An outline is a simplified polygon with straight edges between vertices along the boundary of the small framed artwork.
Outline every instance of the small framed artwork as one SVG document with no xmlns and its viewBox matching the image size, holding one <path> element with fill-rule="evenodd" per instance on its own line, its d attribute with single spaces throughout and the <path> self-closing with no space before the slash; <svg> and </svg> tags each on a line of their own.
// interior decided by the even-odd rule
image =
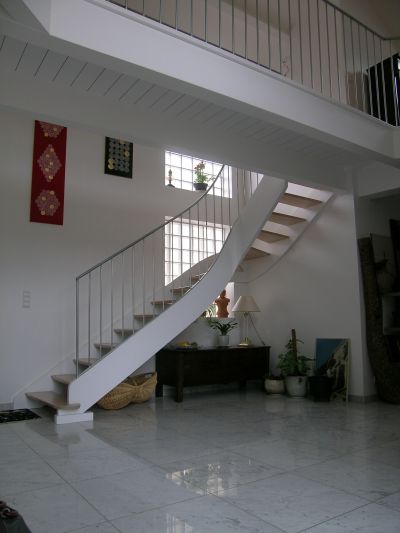
<svg viewBox="0 0 400 533">
<path fill-rule="evenodd" d="M 332 392 L 331 399 L 339 398 L 347 402 L 348 396 L 349 366 L 349 339 L 335 339 L 321 338 L 316 340 L 316 349 L 315 360 L 316 364 L 315 373 L 318 375 L 326 375 L 332 379 Z"/>
<path fill-rule="evenodd" d="M 132 178 L 133 147 L 133 143 L 119 139 L 106 137 L 105 142 L 105 156 L 104 173 L 127 178 Z"/>
</svg>

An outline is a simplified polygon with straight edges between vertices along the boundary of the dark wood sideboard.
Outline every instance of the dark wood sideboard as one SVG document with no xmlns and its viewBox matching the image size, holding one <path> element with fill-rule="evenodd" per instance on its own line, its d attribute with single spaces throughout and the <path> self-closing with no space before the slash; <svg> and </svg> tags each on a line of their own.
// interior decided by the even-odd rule
<svg viewBox="0 0 400 533">
<path fill-rule="evenodd" d="M 163 385 L 176 386 L 175 400 L 181 403 L 183 399 L 183 390 L 185 386 L 220 384 L 226 384 L 237 381 L 241 387 L 245 386 L 247 380 L 263 380 L 268 373 L 270 346 L 258 346 L 240 347 L 233 347 L 219 348 L 215 347 L 195 349 L 179 349 L 165 348 L 156 353 L 156 368 L 158 379 L 156 390 L 156 396 L 163 396 Z"/>
</svg>

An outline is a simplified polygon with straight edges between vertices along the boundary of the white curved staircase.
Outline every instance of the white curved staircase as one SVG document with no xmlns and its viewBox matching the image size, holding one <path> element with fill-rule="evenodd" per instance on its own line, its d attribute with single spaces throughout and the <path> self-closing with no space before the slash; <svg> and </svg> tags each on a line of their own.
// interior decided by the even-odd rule
<svg viewBox="0 0 400 533">
<path fill-rule="evenodd" d="M 314 217 L 329 195 L 311 193 L 303 187 L 302 194 L 291 193 L 284 180 L 265 177 L 255 185 L 253 175 L 244 171 L 239 179 L 243 180 L 226 207 L 222 207 L 224 200 L 213 195 L 213 187 L 218 178 L 205 194 L 183 214 L 178 215 L 182 221 L 184 216 L 192 219 L 195 211 L 198 223 L 203 214 L 208 216 L 209 229 L 215 227 L 217 221 L 225 223 L 224 214 L 237 205 L 237 215 L 235 220 L 229 220 L 228 236 L 219 254 L 211 254 L 191 268 L 166 287 L 149 290 L 143 289 L 139 313 L 133 300 L 129 311 L 124 310 L 122 297 L 122 313 L 117 317 L 108 317 L 103 328 L 95 333 L 90 332 L 92 296 L 96 269 L 105 269 L 104 264 L 98 265 L 83 276 L 89 276 L 89 314 L 86 346 L 78 337 L 77 344 L 76 373 L 51 374 L 55 390 L 25 393 L 32 401 L 47 405 L 56 410 L 55 422 L 62 423 L 91 419 L 93 415 L 88 411 L 100 398 L 133 373 L 195 320 L 229 281 L 247 277 L 261 268 L 265 269 L 265 258 L 274 260 L 274 246 L 284 244 L 286 250 L 302 232 L 290 230 L 294 225 L 303 226 Z M 308 219 L 298 215 L 299 210 L 311 210 Z M 142 258 L 142 281 L 149 266 Z M 221 201 L 221 213 L 217 216 L 216 207 Z M 164 250 L 158 250 L 159 262 Z M 110 261 L 116 261 L 119 254 L 115 254 Z M 143 238 L 158 240 L 154 235 Z M 131 315 L 132 324 L 128 323 L 127 315 Z M 111 302 L 117 297 L 111 293 Z M 93 336 L 97 336 L 97 341 L 91 342 Z M 122 293 L 126 283 L 122 280 Z M 77 299 L 79 307 L 80 295 L 78 291 Z M 77 330 L 81 326 L 77 317 Z M 144 239 L 139 246 L 145 247 Z"/>
</svg>

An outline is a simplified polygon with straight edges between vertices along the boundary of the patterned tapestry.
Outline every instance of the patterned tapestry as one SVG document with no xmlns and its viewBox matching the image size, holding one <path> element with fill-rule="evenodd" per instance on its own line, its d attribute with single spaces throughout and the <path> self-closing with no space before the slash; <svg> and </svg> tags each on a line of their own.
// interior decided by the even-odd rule
<svg viewBox="0 0 400 533">
<path fill-rule="evenodd" d="M 59 225 L 63 224 L 65 169 L 67 128 L 62 126 L 39 121 L 35 121 L 32 175 L 31 202 L 30 221 Z"/>
</svg>

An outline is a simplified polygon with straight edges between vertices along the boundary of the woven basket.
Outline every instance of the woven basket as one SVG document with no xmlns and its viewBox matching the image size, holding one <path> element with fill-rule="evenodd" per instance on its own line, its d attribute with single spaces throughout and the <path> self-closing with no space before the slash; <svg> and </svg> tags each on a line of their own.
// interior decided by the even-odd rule
<svg viewBox="0 0 400 533">
<path fill-rule="evenodd" d="M 100 399 L 97 403 L 102 409 L 113 410 L 124 408 L 131 403 L 141 403 L 147 401 L 154 391 L 157 381 L 157 374 L 155 373 L 138 375 L 128 378 Z"/>
<path fill-rule="evenodd" d="M 121 383 L 100 399 L 97 403 L 101 408 L 111 410 L 116 409 L 120 409 L 127 406 L 131 403 L 132 393 L 132 386 L 126 383 Z"/>
<path fill-rule="evenodd" d="M 131 403 L 141 403 L 147 401 L 150 397 L 154 391 L 157 383 L 157 372 L 147 374 L 142 374 L 127 378 L 124 383 L 127 383 L 133 387 L 132 396 Z"/>
</svg>

